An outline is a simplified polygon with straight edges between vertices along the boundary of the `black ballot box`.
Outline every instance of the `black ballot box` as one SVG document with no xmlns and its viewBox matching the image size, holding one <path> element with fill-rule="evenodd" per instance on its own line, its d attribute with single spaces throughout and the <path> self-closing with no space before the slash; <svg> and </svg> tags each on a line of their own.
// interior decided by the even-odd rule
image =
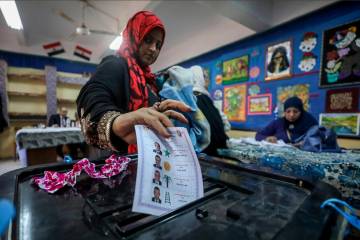
<svg viewBox="0 0 360 240">
<path fill-rule="evenodd" d="M 87 239 L 225 239 L 328 239 L 338 233 L 335 227 L 337 218 L 330 209 L 321 209 L 320 206 L 323 201 L 331 197 L 342 197 L 335 188 L 323 182 L 310 182 L 304 179 L 300 179 L 257 170 L 256 168 L 246 168 L 232 160 L 209 157 L 201 158 L 200 163 L 203 174 L 204 190 L 204 197 L 166 214 L 159 216 L 131 212 L 135 186 L 137 165 L 135 154 L 126 171 L 108 179 L 93 179 L 84 173 L 79 176 L 76 184 L 73 188 L 67 186 L 52 195 L 31 184 L 31 177 L 42 175 L 45 170 L 60 171 L 71 170 L 72 164 L 52 164 L 30 167 L 0 175 L 0 198 L 13 199 L 16 207 L 16 216 L 6 237 L 10 239 L 53 239 Z M 104 164 L 104 159 L 94 161 L 98 167 Z"/>
</svg>

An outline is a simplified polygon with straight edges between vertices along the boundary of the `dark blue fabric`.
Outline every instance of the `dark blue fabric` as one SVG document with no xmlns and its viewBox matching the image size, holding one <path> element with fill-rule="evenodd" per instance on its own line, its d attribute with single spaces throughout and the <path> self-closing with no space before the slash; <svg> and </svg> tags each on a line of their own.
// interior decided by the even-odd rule
<svg viewBox="0 0 360 240">
<path fill-rule="evenodd" d="M 255 139 L 258 141 L 261 141 L 265 139 L 266 137 L 271 136 L 275 136 L 277 139 L 282 140 L 286 143 L 290 143 L 290 141 L 286 133 L 284 117 L 279 119 L 274 120 L 264 128 L 256 133 Z"/>
<path fill-rule="evenodd" d="M 317 125 L 318 125 L 318 122 L 317 121 L 312 115 L 305 111 L 304 110 L 301 114 L 301 115 L 298 120 L 297 120 L 293 123 L 288 122 L 285 118 L 282 119 L 284 119 L 286 130 L 287 128 L 290 133 L 291 139 L 291 142 L 295 142 L 295 141 L 306 133 L 312 126 Z"/>
<path fill-rule="evenodd" d="M 303 139 L 303 143 L 300 147 L 301 150 L 313 152 L 341 152 L 341 150 L 337 143 L 337 137 L 335 132 L 322 126 L 313 126 L 308 130 Z"/>
<path fill-rule="evenodd" d="M 289 132 L 291 137 L 291 142 L 296 142 L 296 140 L 304 135 L 312 126 L 317 125 L 318 125 L 318 123 L 313 116 L 304 110 L 303 103 L 301 99 L 296 96 L 295 96 L 288 98 L 284 103 L 284 111 L 291 107 L 298 109 L 301 113 L 300 117 L 294 122 L 290 122 L 285 119 L 287 118 L 284 118 L 285 126 L 285 130 L 286 128 Z"/>
<path fill-rule="evenodd" d="M 292 107 L 296 108 L 302 112 L 304 111 L 303 107 L 303 103 L 302 103 L 301 99 L 295 96 L 293 97 L 291 97 L 287 99 L 284 103 L 284 110 L 289 109 L 287 108 Z"/>
<path fill-rule="evenodd" d="M 257 132 L 255 139 L 258 141 L 264 140 L 267 136 L 275 136 L 278 140 L 282 140 L 286 143 L 295 143 L 297 139 L 301 137 L 313 126 L 319 124 L 316 120 L 312 115 L 305 111 L 304 110 L 298 120 L 291 124 L 294 126 L 291 129 L 289 128 L 290 124 L 284 117 L 273 121 L 263 129 Z M 286 130 L 288 130 L 290 134 L 291 140 L 287 135 Z"/>
</svg>

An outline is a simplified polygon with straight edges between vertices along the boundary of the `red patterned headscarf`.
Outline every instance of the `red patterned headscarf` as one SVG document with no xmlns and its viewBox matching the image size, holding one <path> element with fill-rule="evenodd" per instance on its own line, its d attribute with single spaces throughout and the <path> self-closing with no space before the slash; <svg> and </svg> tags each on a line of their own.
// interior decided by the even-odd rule
<svg viewBox="0 0 360 240">
<path fill-rule="evenodd" d="M 128 22 L 126 27 L 122 34 L 123 40 L 118 53 L 127 60 L 130 77 L 130 90 L 129 112 L 140 108 L 149 106 L 148 98 L 149 94 L 146 85 L 148 83 L 154 92 L 158 92 L 155 82 L 155 75 L 151 71 L 150 66 L 141 67 L 138 63 L 137 59 L 139 48 L 145 36 L 155 28 L 160 28 L 163 32 L 163 39 L 165 36 L 165 29 L 163 23 L 156 15 L 149 11 L 140 11 L 133 16 Z"/>
</svg>

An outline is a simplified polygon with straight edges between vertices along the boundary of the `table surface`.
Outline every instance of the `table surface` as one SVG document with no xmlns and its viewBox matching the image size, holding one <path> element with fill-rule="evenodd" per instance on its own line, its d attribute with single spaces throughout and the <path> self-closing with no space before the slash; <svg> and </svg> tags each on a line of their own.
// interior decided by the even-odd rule
<svg viewBox="0 0 360 240">
<path fill-rule="evenodd" d="M 82 133 L 80 128 L 73 127 L 67 128 L 56 128 L 50 127 L 48 128 L 25 128 L 17 131 L 16 136 L 16 144 L 19 149 L 34 149 L 41 148 L 52 147 L 65 144 L 75 143 L 79 143 L 84 142 L 84 137 Z"/>
</svg>

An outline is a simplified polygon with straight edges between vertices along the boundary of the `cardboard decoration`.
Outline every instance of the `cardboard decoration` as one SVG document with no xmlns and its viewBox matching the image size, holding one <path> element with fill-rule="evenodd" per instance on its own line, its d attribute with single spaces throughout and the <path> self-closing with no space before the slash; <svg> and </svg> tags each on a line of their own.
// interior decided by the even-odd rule
<svg viewBox="0 0 360 240">
<path fill-rule="evenodd" d="M 351 23 L 346 24 L 324 31 L 320 75 L 320 87 L 327 87 L 360 84 L 360 36 L 359 38 L 360 30 L 360 19 Z"/>
<path fill-rule="evenodd" d="M 298 67 L 301 71 L 306 72 L 310 72 L 315 67 L 316 63 L 317 56 L 310 52 L 305 52 L 302 57 L 298 65 Z"/>
<path fill-rule="evenodd" d="M 347 113 L 358 112 L 359 108 L 359 88 L 348 88 L 344 89 L 328 90 L 326 93 L 326 100 L 325 109 L 327 113 Z"/>
<path fill-rule="evenodd" d="M 250 77 L 253 79 L 257 78 L 260 74 L 260 68 L 257 66 L 255 66 L 251 68 L 250 71 Z"/>
<path fill-rule="evenodd" d="M 224 114 L 227 116 L 229 121 L 239 122 L 243 122 L 246 121 L 246 84 L 242 84 L 224 88 L 224 103 L 223 101 Z"/>
<path fill-rule="evenodd" d="M 314 32 L 306 32 L 303 37 L 301 43 L 300 42 L 299 49 L 303 52 L 310 52 L 316 47 L 317 43 L 317 39 L 318 37 L 316 33 Z"/>
</svg>

